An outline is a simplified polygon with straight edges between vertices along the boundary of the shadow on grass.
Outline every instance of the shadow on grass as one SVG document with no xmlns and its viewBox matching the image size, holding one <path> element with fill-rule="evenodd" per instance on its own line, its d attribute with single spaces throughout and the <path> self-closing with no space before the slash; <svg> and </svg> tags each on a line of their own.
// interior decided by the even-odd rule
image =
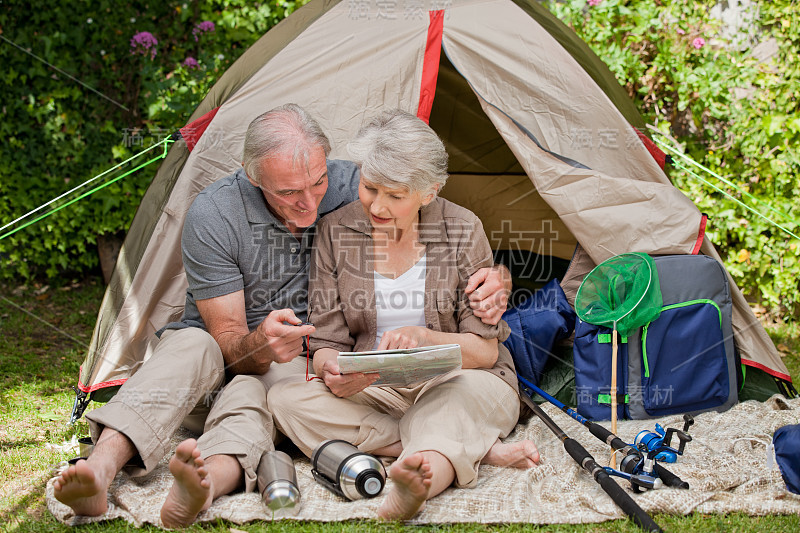
<svg viewBox="0 0 800 533">
<path fill-rule="evenodd" d="M 37 531 L 41 531 L 42 520 L 45 514 L 49 515 L 46 508 L 45 497 L 45 490 L 47 482 L 50 478 L 50 473 L 45 473 L 31 480 L 29 485 L 30 489 L 10 507 L 0 511 L 0 521 L 3 525 L 4 531 L 15 531 L 19 527 L 27 523 L 32 524 L 38 524 L 39 528 Z M 11 495 L 12 500 L 16 495 Z"/>
<path fill-rule="evenodd" d="M 0 362 L 0 391 L 25 389 L 39 396 L 52 395 L 76 383 L 78 376 L 78 369 L 86 353 L 104 291 L 103 285 L 99 280 L 91 278 L 78 283 L 74 283 L 65 290 L 61 288 L 31 287 L 12 290 L 0 287 L 0 353 L 4 354 Z"/>
<path fill-rule="evenodd" d="M 30 448 L 32 447 L 41 446 L 41 440 L 34 438 L 26 438 L 28 439 L 16 440 L 4 440 L 0 441 L 0 449 L 6 451 L 17 448 Z"/>
</svg>

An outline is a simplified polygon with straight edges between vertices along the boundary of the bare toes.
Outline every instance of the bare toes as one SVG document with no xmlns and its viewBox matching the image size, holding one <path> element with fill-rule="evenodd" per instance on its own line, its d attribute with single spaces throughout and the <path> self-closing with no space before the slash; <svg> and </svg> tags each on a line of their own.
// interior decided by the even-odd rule
<svg viewBox="0 0 800 533">
<path fill-rule="evenodd" d="M 390 476 L 394 484 L 393 488 L 383 501 L 379 510 L 379 518 L 391 520 L 406 520 L 415 515 L 422 507 L 427 499 L 432 481 L 432 472 L 430 464 L 420 452 L 399 460 L 393 464 L 390 470 Z"/>
<path fill-rule="evenodd" d="M 177 446 L 175 454 L 169 464 L 169 468 L 175 480 L 161 511 L 162 525 L 171 528 L 184 527 L 190 525 L 199 513 L 210 506 L 212 498 L 211 484 L 197 445 L 195 439 L 188 439 Z"/>
<path fill-rule="evenodd" d="M 92 467 L 84 460 L 80 460 L 77 464 L 70 467 L 54 482 L 54 495 L 57 500 L 70 507 L 76 515 L 91 516 L 99 516 L 107 511 L 107 486 L 96 476 Z"/>
</svg>

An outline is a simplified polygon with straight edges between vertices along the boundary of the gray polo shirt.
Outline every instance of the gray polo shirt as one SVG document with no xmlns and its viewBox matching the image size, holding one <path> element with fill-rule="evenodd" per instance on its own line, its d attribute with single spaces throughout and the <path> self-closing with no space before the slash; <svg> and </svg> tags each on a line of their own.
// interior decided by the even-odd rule
<svg viewBox="0 0 800 533">
<path fill-rule="evenodd" d="M 189 327 L 205 327 L 196 305 L 196 300 L 208 299 L 244 290 L 247 323 L 251 332 L 272 311 L 289 307 L 302 321 L 307 319 L 308 278 L 310 255 L 316 224 L 305 231 L 299 240 L 269 211 L 261 190 L 250 183 L 242 168 L 235 173 L 212 184 L 198 194 L 188 211 L 183 230 L 181 242 L 184 266 L 189 284 L 184 312 L 181 322 L 170 323 L 159 331 Z M 318 210 L 318 218 L 357 199 L 359 175 L 354 163 L 338 160 L 328 160 L 328 188 Z"/>
</svg>

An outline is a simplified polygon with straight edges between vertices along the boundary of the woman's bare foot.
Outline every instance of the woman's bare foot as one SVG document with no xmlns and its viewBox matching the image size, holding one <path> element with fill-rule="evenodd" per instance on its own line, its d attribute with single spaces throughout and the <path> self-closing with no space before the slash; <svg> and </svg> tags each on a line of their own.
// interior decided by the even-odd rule
<svg viewBox="0 0 800 533">
<path fill-rule="evenodd" d="M 54 494 L 56 499 L 73 509 L 76 515 L 91 516 L 99 516 L 107 511 L 107 494 L 108 486 L 95 473 L 85 460 L 79 460 L 75 465 L 71 466 L 61 474 L 54 482 Z"/>
<path fill-rule="evenodd" d="M 394 484 L 392 491 L 385 497 L 379 509 L 378 514 L 380 518 L 388 520 L 403 520 L 410 519 L 421 509 L 428 497 L 432 481 L 432 471 L 427 459 L 420 453 L 416 453 L 395 462 L 390 469 L 390 477 Z"/>
<path fill-rule="evenodd" d="M 529 440 L 511 443 L 503 443 L 498 440 L 484 457 L 480 463 L 496 466 L 511 467 L 526 469 L 535 466 L 540 462 L 540 456 L 534 443 Z"/>
<path fill-rule="evenodd" d="M 161 511 L 162 524 L 168 528 L 176 528 L 185 527 L 191 524 L 199 513 L 210 506 L 213 498 L 213 494 L 210 479 L 204 465 L 204 461 L 200 456 L 200 452 L 195 439 L 187 439 L 179 444 L 169 464 L 169 468 L 175 479 Z"/>
</svg>

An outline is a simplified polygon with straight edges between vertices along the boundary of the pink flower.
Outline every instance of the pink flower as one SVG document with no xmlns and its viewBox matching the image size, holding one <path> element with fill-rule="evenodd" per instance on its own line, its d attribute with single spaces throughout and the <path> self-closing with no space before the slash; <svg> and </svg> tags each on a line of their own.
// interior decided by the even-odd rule
<svg viewBox="0 0 800 533">
<path fill-rule="evenodd" d="M 675 31 L 680 35 L 684 35 L 686 31 L 680 28 L 679 28 Z"/>
<path fill-rule="evenodd" d="M 602 0 L 588 0 L 588 2 L 587 2 L 589 6 L 596 6 L 600 4 Z"/>
<path fill-rule="evenodd" d="M 187 57 L 182 64 L 183 64 L 183 66 L 190 69 L 195 69 L 199 67 L 198 63 L 196 59 L 192 57 Z"/>
<path fill-rule="evenodd" d="M 203 21 L 195 26 L 192 32 L 195 41 L 199 41 L 199 36 L 207 32 L 215 32 L 215 24 L 210 21 Z"/>
<path fill-rule="evenodd" d="M 697 37 L 692 41 L 692 45 L 695 49 L 699 49 L 703 47 L 706 43 L 706 41 L 701 37 Z"/>
<path fill-rule="evenodd" d="M 156 49 L 158 42 L 157 40 L 150 32 L 144 31 L 135 34 L 132 38 L 130 42 L 131 47 L 130 52 L 132 55 L 139 54 L 145 55 L 150 54 L 153 60 L 157 53 Z"/>
</svg>

